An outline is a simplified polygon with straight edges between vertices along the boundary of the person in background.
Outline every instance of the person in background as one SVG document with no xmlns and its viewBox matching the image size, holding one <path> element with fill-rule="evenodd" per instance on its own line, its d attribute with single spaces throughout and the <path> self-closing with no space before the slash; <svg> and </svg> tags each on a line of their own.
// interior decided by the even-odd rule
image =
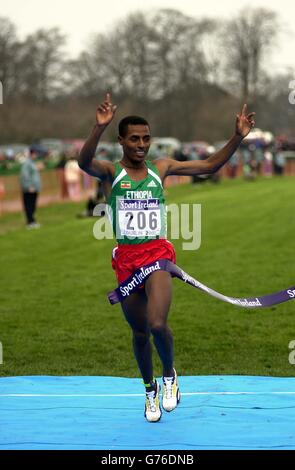
<svg viewBox="0 0 295 470">
<path fill-rule="evenodd" d="M 67 160 L 67 158 L 65 152 L 62 152 L 58 163 L 56 167 L 59 181 L 60 185 L 60 190 L 61 198 L 65 200 L 68 196 L 68 192 L 67 185 L 65 178 L 65 167 Z"/>
<path fill-rule="evenodd" d="M 244 178 L 248 180 L 253 181 L 256 179 L 257 175 L 257 163 L 255 158 L 255 154 L 253 150 L 252 150 L 249 155 L 249 160 L 248 160 L 244 163 L 243 170 Z"/>
<path fill-rule="evenodd" d="M 239 159 L 238 151 L 233 154 L 233 156 L 229 159 L 228 164 L 228 168 L 227 166 L 228 174 L 229 178 L 236 178 L 237 174 Z"/>
<path fill-rule="evenodd" d="M 23 163 L 21 168 L 20 177 L 20 183 L 21 185 L 24 209 L 27 221 L 27 229 L 35 229 L 40 227 L 40 224 L 37 223 L 35 219 L 35 214 L 37 203 L 37 199 L 41 189 L 41 182 L 40 173 L 38 168 L 35 162 L 37 158 L 37 152 L 34 150 L 30 150 L 29 156 Z"/>
<path fill-rule="evenodd" d="M 275 175 L 283 175 L 286 162 L 285 156 L 281 148 L 279 146 L 274 153 L 273 163 L 273 167 Z"/>
<path fill-rule="evenodd" d="M 264 153 L 263 170 L 263 174 L 267 177 L 271 177 L 273 172 L 273 155 L 272 151 L 271 146 L 266 146 L 265 149 Z"/>
<path fill-rule="evenodd" d="M 104 197 L 101 180 L 98 178 L 96 178 L 96 187 L 94 191 L 90 194 L 86 203 L 86 207 L 84 211 L 80 213 L 76 214 L 78 218 L 90 217 L 94 216 L 93 212 L 95 207 L 100 203 L 104 202 L 105 198 Z"/>
<path fill-rule="evenodd" d="M 81 198 L 81 172 L 77 161 L 74 154 L 72 152 L 69 159 L 65 165 L 65 177 L 69 198 L 74 201 L 79 201 Z"/>
<path fill-rule="evenodd" d="M 255 157 L 256 167 L 256 171 L 257 175 L 261 175 L 263 173 L 262 168 L 263 170 L 263 164 L 265 157 L 265 155 L 262 144 L 258 142 L 255 145 L 254 153 Z"/>
</svg>

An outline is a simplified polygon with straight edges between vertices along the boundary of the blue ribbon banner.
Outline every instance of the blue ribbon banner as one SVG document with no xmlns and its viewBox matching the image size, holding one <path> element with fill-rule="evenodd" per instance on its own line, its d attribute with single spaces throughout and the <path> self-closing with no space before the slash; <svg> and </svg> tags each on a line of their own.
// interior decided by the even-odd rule
<svg viewBox="0 0 295 470">
<path fill-rule="evenodd" d="M 141 287 L 152 273 L 156 271 L 162 270 L 170 273 L 172 277 L 176 277 L 186 283 L 218 299 L 243 308 L 257 308 L 268 307 L 291 300 L 295 298 L 295 286 L 288 288 L 276 293 L 254 298 L 235 298 L 223 295 L 206 286 L 188 274 L 175 264 L 168 260 L 164 259 L 159 259 L 158 261 L 151 263 L 140 268 L 136 271 L 107 296 L 111 304 L 115 304 L 119 302 L 123 302 L 126 298 Z"/>
</svg>

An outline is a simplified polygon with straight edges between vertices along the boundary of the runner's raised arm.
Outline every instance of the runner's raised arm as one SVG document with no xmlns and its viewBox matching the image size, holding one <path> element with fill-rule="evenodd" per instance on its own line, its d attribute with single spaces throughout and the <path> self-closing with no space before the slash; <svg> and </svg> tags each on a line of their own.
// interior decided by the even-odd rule
<svg viewBox="0 0 295 470">
<path fill-rule="evenodd" d="M 162 159 L 157 162 L 157 165 L 163 177 L 170 175 L 186 175 L 209 174 L 215 172 L 229 160 L 239 146 L 244 137 L 246 137 L 255 124 L 254 117 L 255 113 L 253 112 L 247 114 L 247 105 L 244 103 L 241 113 L 236 116 L 235 134 L 233 136 L 223 148 L 205 160 L 201 160 L 184 162 L 179 162 L 172 159 Z"/>
<path fill-rule="evenodd" d="M 113 163 L 106 161 L 99 161 L 94 159 L 96 149 L 100 139 L 105 129 L 112 120 L 116 111 L 117 107 L 111 103 L 111 96 L 107 92 L 105 100 L 97 109 L 96 116 L 96 123 L 92 131 L 81 150 L 78 160 L 80 168 L 92 176 L 98 177 L 103 180 L 113 173 L 114 167 Z"/>
</svg>

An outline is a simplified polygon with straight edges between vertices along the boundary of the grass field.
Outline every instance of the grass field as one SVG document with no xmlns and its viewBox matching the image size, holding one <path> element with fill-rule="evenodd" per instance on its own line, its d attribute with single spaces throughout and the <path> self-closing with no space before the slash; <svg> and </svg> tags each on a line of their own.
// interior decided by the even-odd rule
<svg viewBox="0 0 295 470">
<path fill-rule="evenodd" d="M 1 217 L 1 295 L 0 338 L 3 348 L 3 362 L 0 366 L 0 375 L 107 375 L 133 377 L 139 376 L 131 348 L 130 330 L 121 313 L 120 305 L 110 306 L 106 294 L 115 287 L 115 277 L 110 265 L 111 248 L 115 245 L 113 240 L 97 241 L 92 234 L 94 220 L 75 218 L 83 206 L 67 203 L 39 209 L 38 213 L 42 228 L 38 231 L 25 231 L 22 214 L 9 214 Z M 175 242 L 178 257 L 177 262 L 184 270 L 215 290 L 231 296 L 248 297 L 272 293 L 295 284 L 294 246 L 295 242 L 295 179 L 291 177 L 246 181 L 224 181 L 219 185 L 179 186 L 168 191 L 167 202 L 202 203 L 202 244 L 198 251 L 181 251 L 181 241 Z M 246 310 L 224 303 L 186 285 L 174 279 L 174 296 L 170 316 L 170 325 L 175 335 L 175 362 L 179 375 L 209 375 L 230 374 L 294 376 L 295 366 L 289 363 L 289 342 L 295 339 L 295 302 L 291 301 L 271 308 L 256 310 Z M 159 362 L 155 354 L 155 375 L 162 374 Z"/>
</svg>

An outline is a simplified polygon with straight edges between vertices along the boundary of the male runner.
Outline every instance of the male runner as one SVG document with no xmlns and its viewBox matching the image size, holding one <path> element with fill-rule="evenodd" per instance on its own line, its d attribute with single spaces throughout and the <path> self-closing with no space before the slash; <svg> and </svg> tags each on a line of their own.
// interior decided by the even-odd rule
<svg viewBox="0 0 295 470">
<path fill-rule="evenodd" d="M 96 114 L 96 123 L 79 156 L 79 167 L 91 175 L 101 179 L 106 200 L 112 209 L 113 223 L 119 245 L 113 250 L 112 265 L 120 284 L 142 266 L 156 261 L 161 258 L 175 262 L 175 253 L 173 245 L 164 237 L 165 229 L 164 213 L 159 209 L 164 205 L 163 182 L 168 175 L 194 175 L 215 173 L 233 155 L 242 140 L 250 131 L 254 124 L 254 113 L 247 114 L 247 105 L 243 106 L 241 114 L 236 116 L 235 134 L 224 147 L 206 160 L 181 162 L 166 158 L 161 158 L 152 164 L 146 159 L 151 141 L 150 127 L 146 120 L 137 116 L 128 116 L 120 121 L 118 138 L 123 150 L 123 157 L 120 162 L 96 161 L 94 157 L 96 148 L 102 134 L 114 117 L 117 107 L 112 104 L 110 94 L 107 94 L 105 100 L 98 108 Z M 180 399 L 177 375 L 174 368 L 173 339 L 172 333 L 167 324 L 168 314 L 172 297 L 172 286 L 171 275 L 164 271 L 156 271 L 149 276 L 143 288 L 128 296 L 121 304 L 124 315 L 133 332 L 133 350 L 146 388 L 145 417 L 150 422 L 159 421 L 162 414 L 159 395 L 160 386 L 153 376 L 152 353 L 150 338 L 151 333 L 163 367 L 163 387 L 162 406 L 167 412 L 175 409 Z M 147 204 L 140 216 L 138 209 L 143 203 Z"/>
</svg>

